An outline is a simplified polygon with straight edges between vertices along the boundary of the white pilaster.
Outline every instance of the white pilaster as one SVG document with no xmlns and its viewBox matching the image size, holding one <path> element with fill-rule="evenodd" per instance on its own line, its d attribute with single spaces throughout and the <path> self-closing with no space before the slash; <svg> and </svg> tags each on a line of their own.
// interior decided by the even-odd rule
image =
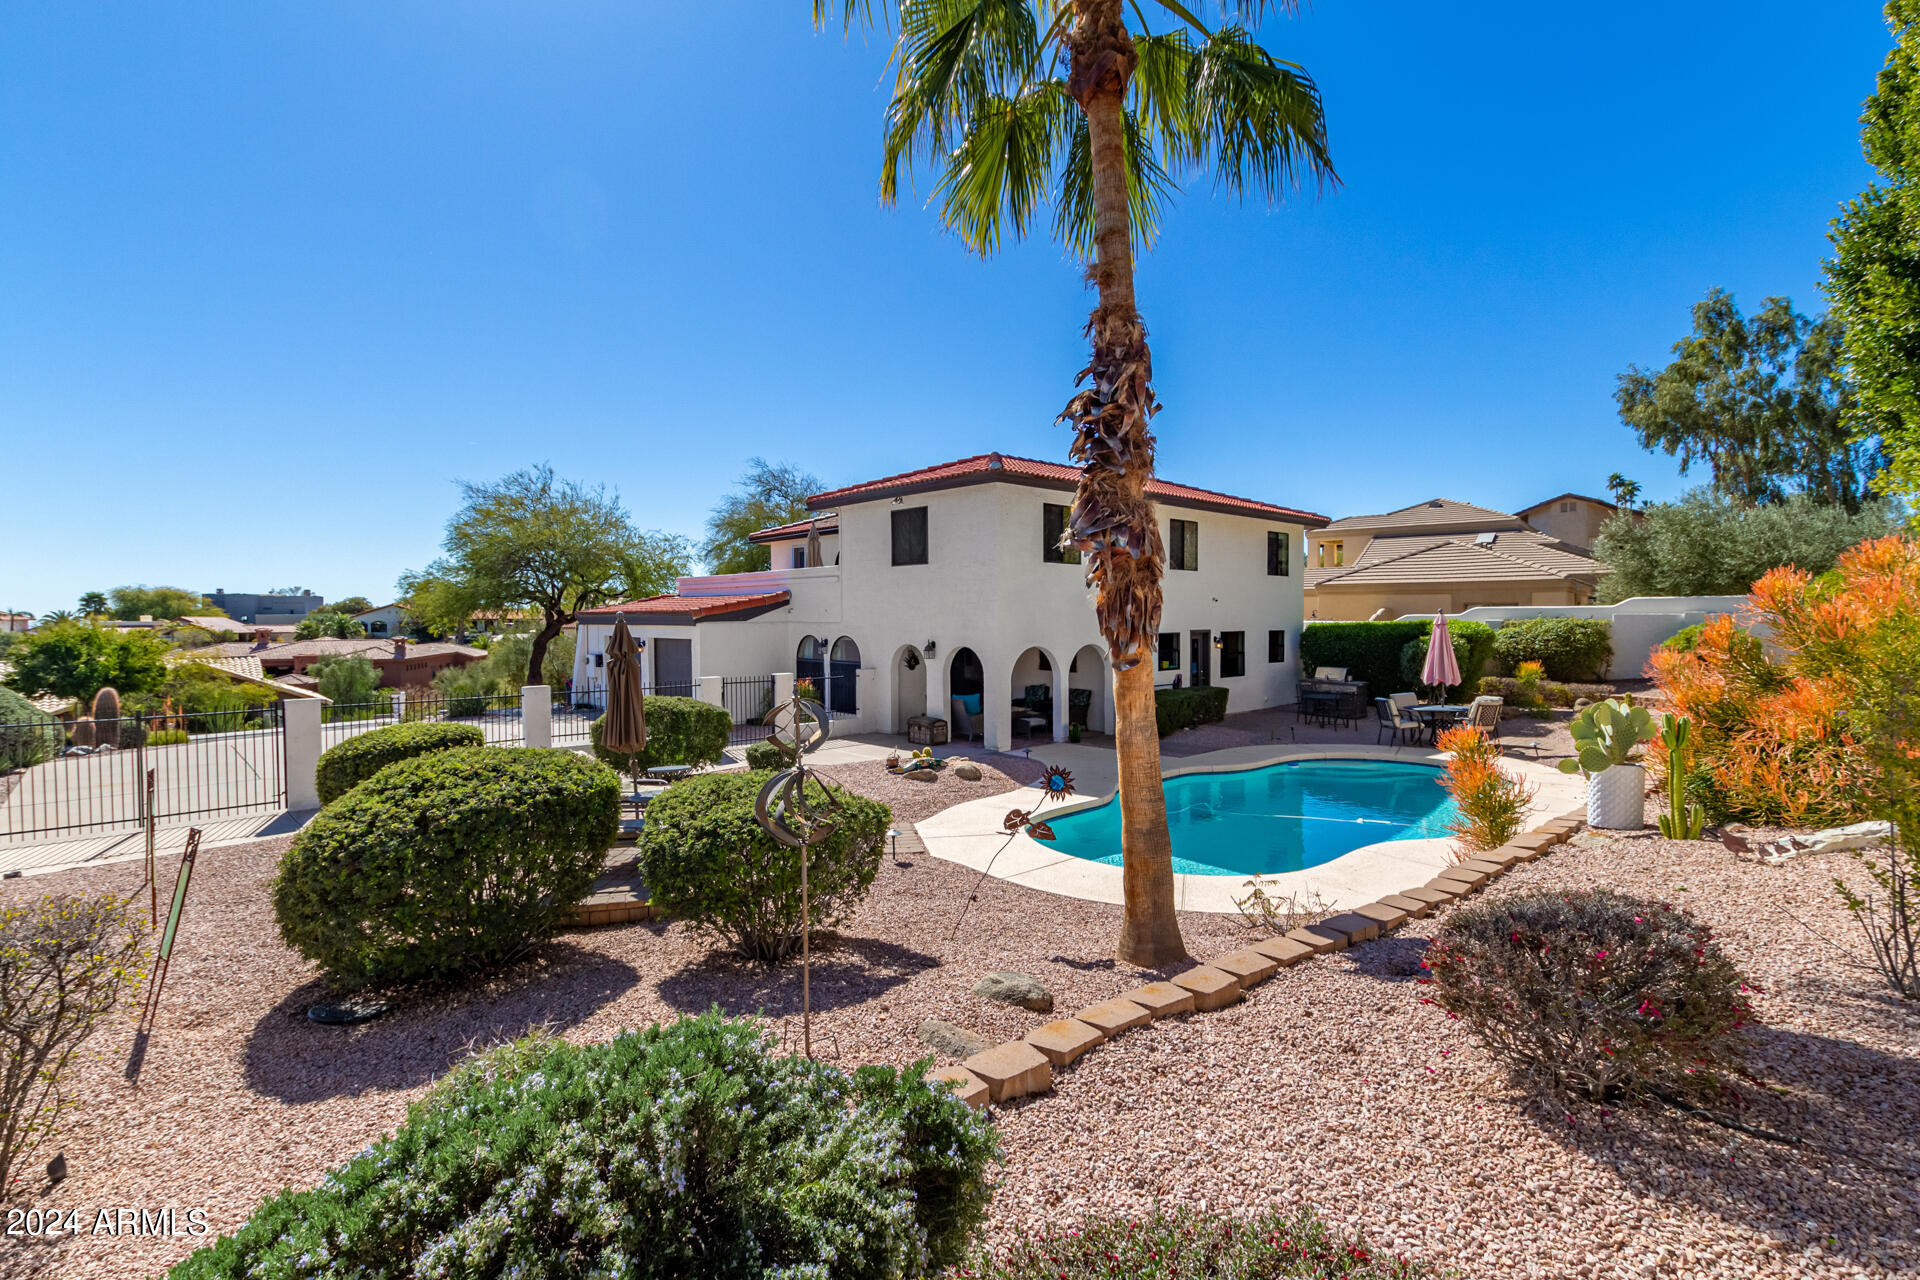
<svg viewBox="0 0 1920 1280">
<path fill-rule="evenodd" d="M 523 686 L 521 690 L 521 710 L 523 733 L 523 743 L 526 747 L 547 748 L 552 745 L 551 717 L 552 707 L 552 689 L 544 684 Z"/>
</svg>

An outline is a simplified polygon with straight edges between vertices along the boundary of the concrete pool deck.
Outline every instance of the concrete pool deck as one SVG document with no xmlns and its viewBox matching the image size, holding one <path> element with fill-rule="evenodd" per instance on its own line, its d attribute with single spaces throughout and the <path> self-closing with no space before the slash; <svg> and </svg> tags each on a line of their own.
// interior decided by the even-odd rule
<svg viewBox="0 0 1920 1280">
<path fill-rule="evenodd" d="M 956 805 L 915 824 L 929 854 L 1021 885 L 1078 899 L 1118 904 L 1124 902 L 1122 868 L 1071 856 L 1022 834 L 1008 838 L 1001 823 L 1009 810 L 1038 807 L 1044 793 L 1035 786 Z M 1318 893 L 1332 908 L 1353 908 L 1428 881 L 1452 864 L 1449 838 L 1388 841 L 1366 845 L 1325 863 L 1304 870 L 1259 877 L 1269 896 Z M 1288 761 L 1338 759 L 1443 764 L 1446 754 L 1425 748 L 1262 744 L 1163 761 L 1163 777 L 1242 770 Z M 1522 827 L 1585 804 L 1585 781 L 1549 766 L 1508 757 L 1502 765 L 1538 789 Z M 1249 876 L 1174 874 L 1176 909 L 1224 914 L 1236 912 L 1235 899 L 1247 896 Z M 1107 802 L 1113 796 L 1110 754 L 1103 771 L 1089 770 L 1106 787 L 1090 796 L 1078 764 L 1069 752 L 1040 749 L 1035 753 L 1074 771 L 1079 796 L 1065 804 L 1046 806 L 1039 816 L 1046 819 Z"/>
</svg>

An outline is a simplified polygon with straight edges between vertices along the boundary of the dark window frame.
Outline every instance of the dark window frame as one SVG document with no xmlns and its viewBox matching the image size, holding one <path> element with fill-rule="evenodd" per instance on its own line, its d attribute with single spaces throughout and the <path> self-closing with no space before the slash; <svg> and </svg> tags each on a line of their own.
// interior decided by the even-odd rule
<svg viewBox="0 0 1920 1280">
<path fill-rule="evenodd" d="M 1291 544 L 1290 534 L 1286 531 L 1270 530 L 1268 534 L 1268 576 L 1290 576 Z"/>
<path fill-rule="evenodd" d="M 1199 526 L 1198 521 L 1170 518 L 1167 554 L 1168 568 L 1172 570 L 1197 571 L 1199 567 Z"/>
<path fill-rule="evenodd" d="M 1078 550 L 1061 548 L 1060 541 L 1068 527 L 1070 520 L 1070 507 L 1064 504 L 1044 503 L 1042 511 L 1043 562 L 1078 565 L 1082 563 L 1082 553 Z"/>
<path fill-rule="evenodd" d="M 896 509 L 891 512 L 891 562 L 893 566 L 924 565 L 929 563 L 930 539 L 926 506 Z M 917 533 L 917 559 L 914 544 Z"/>
<path fill-rule="evenodd" d="M 1237 678 L 1246 676 L 1246 634 L 1244 630 L 1218 632 L 1220 646 L 1219 677 L 1224 678 Z"/>
<path fill-rule="evenodd" d="M 1181 634 L 1177 632 L 1158 633 L 1156 644 L 1156 671 L 1178 671 L 1182 670 L 1181 653 Z M 1169 649 L 1172 655 L 1169 661 Z"/>
<path fill-rule="evenodd" d="M 1286 633 L 1284 629 L 1274 629 L 1268 631 L 1268 663 L 1280 663 L 1286 661 Z"/>
</svg>

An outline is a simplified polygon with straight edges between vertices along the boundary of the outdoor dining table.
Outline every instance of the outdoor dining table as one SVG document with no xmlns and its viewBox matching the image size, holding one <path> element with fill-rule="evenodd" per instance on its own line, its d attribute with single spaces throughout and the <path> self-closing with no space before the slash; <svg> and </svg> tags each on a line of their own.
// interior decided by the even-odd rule
<svg viewBox="0 0 1920 1280">
<path fill-rule="evenodd" d="M 669 784 L 693 772 L 693 766 L 682 764 L 664 764 L 651 767 L 642 771 L 644 776 Z"/>
<path fill-rule="evenodd" d="M 1409 708 L 1410 712 L 1422 721 L 1427 727 L 1428 744 L 1434 743 L 1442 729 L 1465 720 L 1472 709 L 1466 705 L 1434 704 L 1419 704 Z"/>
</svg>

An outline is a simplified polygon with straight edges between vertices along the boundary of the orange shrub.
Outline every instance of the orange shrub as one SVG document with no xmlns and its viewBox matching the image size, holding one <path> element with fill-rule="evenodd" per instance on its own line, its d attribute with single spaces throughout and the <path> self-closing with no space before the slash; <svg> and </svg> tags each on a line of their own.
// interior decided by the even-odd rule
<svg viewBox="0 0 1920 1280">
<path fill-rule="evenodd" d="M 1850 821 L 1865 816 L 1873 765 L 1849 723 L 1859 706 L 1875 637 L 1896 617 L 1920 611 L 1920 543 L 1900 535 L 1862 542 L 1842 555 L 1833 571 L 1817 579 L 1793 567 L 1774 569 L 1756 581 L 1739 621 L 1723 615 L 1706 624 L 1692 652 L 1655 651 L 1648 669 L 1677 713 L 1693 717 L 1698 764 L 1693 789 L 1711 817 L 1798 826 Z M 1648 755 L 1657 775 L 1665 772 L 1664 752 L 1656 742 Z"/>
<path fill-rule="evenodd" d="M 1452 851 L 1457 861 L 1501 846 L 1519 832 L 1535 789 L 1498 768 L 1499 749 L 1488 735 L 1477 727 L 1461 726 L 1444 731 L 1437 740 L 1438 748 L 1449 753 L 1443 784 L 1455 800 L 1458 815 L 1448 829 L 1458 842 Z"/>
</svg>

